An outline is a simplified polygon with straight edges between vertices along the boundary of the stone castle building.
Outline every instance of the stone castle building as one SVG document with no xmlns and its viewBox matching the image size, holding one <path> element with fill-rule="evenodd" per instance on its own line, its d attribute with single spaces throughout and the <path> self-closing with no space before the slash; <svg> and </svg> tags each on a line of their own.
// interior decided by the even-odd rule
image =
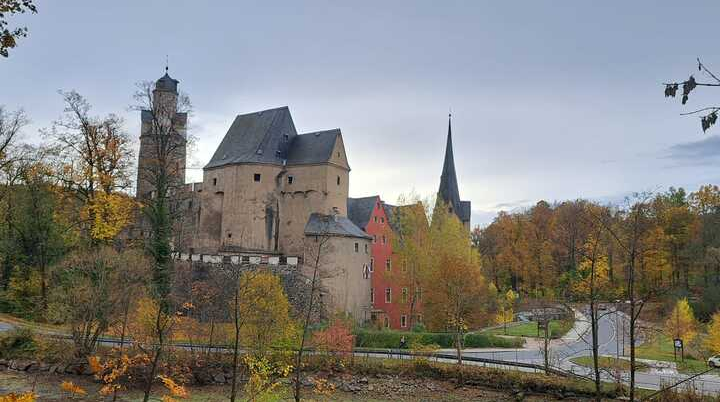
<svg viewBox="0 0 720 402">
<path fill-rule="evenodd" d="M 183 213 L 183 227 L 175 232 L 174 244 L 177 255 L 190 261 L 220 262 L 225 261 L 299 261 L 298 269 L 307 270 L 314 260 L 319 240 L 327 242 L 320 260 L 323 267 L 323 303 L 331 312 L 342 311 L 350 314 L 360 321 L 369 320 L 373 309 L 372 273 L 373 255 L 380 251 L 366 231 L 364 222 L 359 228 L 357 219 L 349 220 L 348 205 L 355 205 L 348 197 L 350 167 L 340 128 L 298 134 L 288 107 L 280 107 L 236 116 L 210 160 L 203 168 L 203 182 L 185 184 L 186 149 L 183 142 L 171 155 L 172 177 L 181 185 L 174 194 Z M 178 81 L 170 77 L 167 73 L 155 83 L 152 103 L 164 111 L 142 110 L 137 195 L 140 200 L 152 198 L 154 189 L 146 176 L 152 166 L 157 137 L 149 134 L 164 122 L 181 140 L 186 136 L 187 114 L 178 111 Z M 469 228 L 470 203 L 459 200 L 450 135 L 448 131 L 448 148 L 440 186 L 440 195 Z"/>
</svg>

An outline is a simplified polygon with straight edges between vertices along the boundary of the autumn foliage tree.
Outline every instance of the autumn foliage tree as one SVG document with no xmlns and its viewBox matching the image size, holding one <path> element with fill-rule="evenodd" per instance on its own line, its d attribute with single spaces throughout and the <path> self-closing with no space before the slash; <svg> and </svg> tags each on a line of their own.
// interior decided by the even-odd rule
<svg viewBox="0 0 720 402">
<path fill-rule="evenodd" d="M 17 27 L 13 28 L 9 26 L 8 18 L 14 14 L 37 13 L 37 8 L 32 0 L 0 0 L 0 56 L 9 57 L 9 50 L 15 48 L 19 39 L 27 36 L 28 31 L 26 27 Z"/>
<path fill-rule="evenodd" d="M 488 319 L 488 312 L 483 307 L 488 305 L 489 286 L 481 272 L 480 257 L 471 244 L 469 234 L 457 217 L 447 212 L 449 210 L 441 206 L 434 210 L 430 232 L 431 240 L 431 266 L 424 285 L 424 307 L 430 327 L 436 330 L 447 329 L 455 335 L 455 345 L 457 350 L 458 364 L 462 364 L 462 353 L 464 334 L 470 329 L 486 323 Z"/>
<path fill-rule="evenodd" d="M 51 296 L 50 317 L 56 321 L 69 324 L 77 354 L 81 356 L 88 356 L 95 350 L 99 337 L 113 326 L 120 323 L 123 319 L 124 301 L 126 289 L 117 285 L 124 283 L 126 276 L 135 275 L 129 271 L 148 269 L 148 264 L 142 254 L 132 250 L 123 252 L 118 252 L 108 247 L 104 247 L 85 251 L 78 251 L 62 261 L 52 272 L 54 286 Z"/>
<path fill-rule="evenodd" d="M 668 334 L 674 337 L 674 339 L 682 339 L 684 344 L 689 344 L 697 335 L 697 324 L 692 310 L 686 298 L 682 298 L 677 301 L 671 313 L 668 317 L 665 323 L 665 328 Z"/>
<path fill-rule="evenodd" d="M 50 130 L 45 130 L 45 137 L 50 141 L 49 150 L 53 157 L 54 173 L 67 196 L 66 207 L 77 206 L 78 225 L 91 243 L 107 242 L 113 239 L 131 220 L 135 206 L 134 200 L 122 191 L 129 188 L 133 155 L 130 138 L 123 128 L 123 119 L 111 114 L 105 117 L 95 117 L 90 114 L 91 104 L 76 91 L 60 92 L 65 104 L 63 116 L 55 122 Z"/>
</svg>

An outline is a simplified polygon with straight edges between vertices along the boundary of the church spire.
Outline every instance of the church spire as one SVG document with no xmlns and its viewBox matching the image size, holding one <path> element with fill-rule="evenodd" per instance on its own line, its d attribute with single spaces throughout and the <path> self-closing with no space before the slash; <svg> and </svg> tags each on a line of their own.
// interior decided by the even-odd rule
<svg viewBox="0 0 720 402">
<path fill-rule="evenodd" d="M 454 164 L 454 158 L 452 145 L 451 114 L 448 114 L 448 130 L 445 156 L 439 190 L 438 192 L 443 201 L 454 211 L 458 211 L 460 207 L 460 200 L 457 177 Z"/>
</svg>

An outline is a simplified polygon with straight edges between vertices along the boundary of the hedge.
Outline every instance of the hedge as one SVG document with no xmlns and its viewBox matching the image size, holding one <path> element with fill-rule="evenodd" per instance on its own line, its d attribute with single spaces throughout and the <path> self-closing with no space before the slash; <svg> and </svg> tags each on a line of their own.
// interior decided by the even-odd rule
<svg viewBox="0 0 720 402">
<path fill-rule="evenodd" d="M 411 344 L 427 345 L 436 345 L 442 348 L 453 348 L 455 345 L 454 338 L 455 334 L 447 333 L 407 332 L 385 330 L 377 331 L 372 331 L 363 330 L 355 332 L 356 340 L 355 344 L 357 347 L 380 348 L 400 348 L 401 337 L 405 336 L 405 348 L 409 348 Z M 468 348 L 490 347 L 511 348 L 522 347 L 523 343 L 523 339 L 513 338 L 504 338 L 491 335 L 479 334 L 465 334 L 464 346 Z"/>
</svg>

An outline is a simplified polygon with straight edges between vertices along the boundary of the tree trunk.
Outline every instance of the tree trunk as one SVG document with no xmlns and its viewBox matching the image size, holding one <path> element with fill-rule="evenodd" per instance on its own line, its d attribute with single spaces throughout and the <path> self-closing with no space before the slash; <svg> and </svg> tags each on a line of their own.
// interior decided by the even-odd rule
<svg viewBox="0 0 720 402">
<path fill-rule="evenodd" d="M 301 382 L 302 358 L 306 341 L 308 329 L 311 317 L 314 300 L 314 295 L 317 285 L 317 279 L 320 260 L 320 253 L 323 246 L 323 242 L 318 245 L 318 250 L 315 261 L 308 305 L 304 323 L 303 324 L 303 329 L 300 346 L 297 355 L 295 368 L 296 372 L 295 373 L 294 396 L 295 402 L 300 402 L 301 398 Z"/>
<path fill-rule="evenodd" d="M 234 302 L 234 314 L 235 332 L 234 336 L 233 357 L 232 377 L 231 388 L 231 394 L 230 401 L 235 402 L 236 398 L 237 388 L 237 372 L 239 353 L 239 334 L 240 330 L 239 315 L 239 279 L 236 284 Z"/>
<path fill-rule="evenodd" d="M 154 379 L 156 374 L 157 368 L 162 351 L 163 347 L 164 339 L 163 329 L 160 322 L 163 309 L 161 304 L 159 304 L 157 313 L 156 318 L 155 328 L 158 339 L 158 345 L 154 349 L 154 355 L 151 366 L 151 369 L 147 379 L 146 386 L 144 391 L 144 395 L 143 402 L 148 402 L 151 392 Z"/>
</svg>

